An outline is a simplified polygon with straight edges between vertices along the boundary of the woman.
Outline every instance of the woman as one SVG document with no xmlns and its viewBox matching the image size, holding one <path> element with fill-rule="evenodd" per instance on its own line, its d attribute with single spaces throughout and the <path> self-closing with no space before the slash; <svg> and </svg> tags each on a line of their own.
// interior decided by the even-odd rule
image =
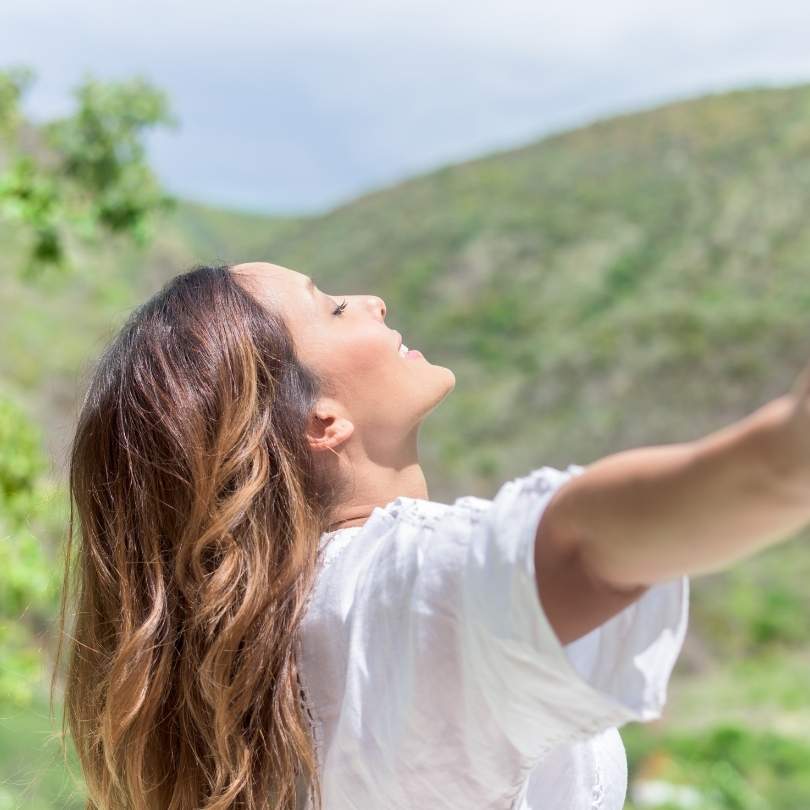
<svg viewBox="0 0 810 810">
<path fill-rule="evenodd" d="M 689 576 L 716 570 L 790 536 L 809 521 L 810 442 L 807 371 L 792 391 L 730 427 L 688 444 L 635 449 L 563 471 L 544 466 L 503 484 L 492 500 L 466 495 L 447 505 L 431 501 L 416 452 L 419 424 L 455 386 L 454 373 L 402 348 L 402 337 L 385 323 L 386 305 L 376 296 L 331 297 L 304 274 L 266 262 L 197 268 L 176 277 L 134 313 L 100 359 L 82 407 L 70 457 L 71 517 L 61 621 L 64 628 L 70 585 L 77 610 L 70 644 L 64 713 L 80 757 L 92 808 L 183 810 L 194 808 L 478 808 L 534 810 L 623 807 L 627 761 L 617 727 L 660 717 L 670 674 L 686 634 Z M 81 543 L 71 555 L 75 503 Z"/>
</svg>

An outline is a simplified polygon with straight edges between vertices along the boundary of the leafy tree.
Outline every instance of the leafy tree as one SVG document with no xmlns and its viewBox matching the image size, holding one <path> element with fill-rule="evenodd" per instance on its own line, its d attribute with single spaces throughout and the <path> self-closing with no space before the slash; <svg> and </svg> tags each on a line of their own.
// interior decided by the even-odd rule
<svg viewBox="0 0 810 810">
<path fill-rule="evenodd" d="M 157 125 L 178 126 L 163 93 L 140 78 L 114 83 L 104 83 L 87 76 L 75 91 L 77 110 L 67 117 L 51 121 L 34 130 L 24 122 L 18 105 L 34 79 L 35 73 L 28 67 L 16 67 L 0 72 L 0 157 L 6 151 L 8 165 L 0 175 L 0 217 L 15 223 L 31 242 L 22 274 L 30 278 L 48 264 L 68 270 L 70 262 L 66 244 L 74 236 L 92 244 L 107 235 L 124 234 L 143 246 L 150 238 L 152 215 L 174 207 L 176 200 L 163 192 L 146 162 L 142 138 L 144 131 Z"/>
<path fill-rule="evenodd" d="M 0 221 L 4 221 L 12 239 L 27 243 L 20 276 L 29 283 L 41 281 L 41 271 L 49 265 L 69 273 L 71 240 L 79 239 L 91 246 L 104 236 L 121 235 L 143 245 L 150 241 L 153 216 L 175 205 L 175 199 L 163 193 L 145 161 L 142 137 L 146 129 L 161 124 L 176 125 L 163 94 L 140 79 L 106 84 L 87 77 L 75 92 L 76 110 L 71 115 L 33 128 L 20 113 L 20 101 L 35 77 L 27 66 L 0 71 Z M 66 532 L 67 494 L 63 486 L 51 481 L 39 431 L 22 408 L 0 385 L 0 704 L 21 706 L 29 703 L 43 663 L 40 639 L 56 609 L 61 579 L 60 567 L 49 553 L 47 540 L 56 540 Z"/>
</svg>

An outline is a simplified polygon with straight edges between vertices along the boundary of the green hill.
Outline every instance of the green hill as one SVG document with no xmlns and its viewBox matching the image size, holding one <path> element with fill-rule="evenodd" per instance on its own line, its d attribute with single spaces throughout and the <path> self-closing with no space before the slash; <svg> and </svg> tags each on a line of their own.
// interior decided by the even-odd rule
<svg viewBox="0 0 810 810">
<path fill-rule="evenodd" d="M 809 302 L 810 213 L 810 87 L 744 91 L 683 102 L 604 121 L 512 151 L 453 166 L 362 198 L 268 240 L 263 256 L 314 274 L 329 290 L 373 291 L 389 302 L 389 320 L 430 359 L 457 369 L 458 387 L 431 424 L 437 472 L 462 488 L 487 491 L 505 473 L 542 461 L 592 460 L 609 451 L 643 442 L 687 439 L 744 413 L 783 389 L 810 354 L 805 318 Z"/>
<path fill-rule="evenodd" d="M 309 273 L 329 294 L 373 292 L 386 299 L 388 323 L 431 361 L 454 369 L 457 387 L 423 425 L 421 448 L 432 499 L 446 501 L 464 493 L 490 497 L 502 481 L 541 465 L 588 464 L 601 456 L 635 446 L 690 440 L 743 416 L 785 391 L 810 355 L 810 85 L 722 93 L 610 118 L 520 148 L 453 165 L 353 200 L 321 216 L 286 220 L 243 215 L 185 202 L 161 226 L 155 243 L 144 253 L 111 242 L 64 283 L 25 287 L 11 275 L 15 250 L 0 258 L 0 379 L 23 399 L 45 428 L 48 448 L 60 468 L 88 368 L 128 310 L 165 280 L 193 263 L 265 259 Z M 808 716 L 810 703 L 796 676 L 810 652 L 804 618 L 810 614 L 810 556 L 803 549 L 806 535 L 725 573 L 695 581 L 689 641 L 676 670 L 684 688 L 673 691 L 672 705 L 707 723 L 726 716 L 722 695 L 756 703 L 766 694 L 772 721 L 781 711 Z M 779 667 L 754 661 L 744 678 L 733 668 L 746 654 L 775 650 L 785 657 Z"/>
</svg>

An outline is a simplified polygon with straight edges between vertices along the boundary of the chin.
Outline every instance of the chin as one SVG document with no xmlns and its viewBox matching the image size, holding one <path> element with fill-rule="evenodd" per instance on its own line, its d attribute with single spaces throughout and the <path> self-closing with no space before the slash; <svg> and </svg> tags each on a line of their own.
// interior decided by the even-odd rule
<svg viewBox="0 0 810 810">
<path fill-rule="evenodd" d="M 442 369 L 445 373 L 446 381 L 446 387 L 443 396 L 445 396 L 451 392 L 454 388 L 456 383 L 456 378 L 454 373 L 451 369 L 444 367 L 437 367 Z"/>
<path fill-rule="evenodd" d="M 430 401 L 426 403 L 426 408 L 421 412 L 420 421 L 430 413 L 451 393 L 455 386 L 456 380 L 455 375 L 449 368 L 438 366 L 434 366 L 434 368 L 441 370 L 443 379 L 441 386 L 437 384 L 433 391 Z"/>
</svg>

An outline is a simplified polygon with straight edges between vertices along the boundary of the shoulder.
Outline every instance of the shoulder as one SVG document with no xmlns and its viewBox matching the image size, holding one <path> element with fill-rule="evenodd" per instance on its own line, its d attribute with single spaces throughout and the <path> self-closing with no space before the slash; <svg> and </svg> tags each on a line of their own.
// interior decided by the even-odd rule
<svg viewBox="0 0 810 810">
<path fill-rule="evenodd" d="M 404 497 L 398 497 L 379 512 L 394 522 L 399 521 L 410 526 L 432 530 L 443 526 L 474 525 L 489 522 L 497 515 L 500 507 L 507 506 L 511 509 L 519 506 L 518 502 L 532 503 L 532 499 L 525 499 L 526 495 L 542 495 L 554 492 L 569 480 L 585 471 L 585 466 L 570 463 L 563 470 L 547 465 L 532 469 L 527 473 L 504 481 L 491 498 L 469 495 L 458 497 L 450 504 Z"/>
<path fill-rule="evenodd" d="M 435 539 L 436 534 L 449 537 L 460 531 L 463 536 L 469 536 L 469 530 L 493 525 L 504 516 L 515 518 L 536 504 L 539 496 L 554 492 L 568 480 L 584 471 L 583 465 L 570 464 L 565 469 L 543 466 L 503 482 L 492 498 L 471 495 L 459 496 L 452 503 L 398 496 L 383 507 L 376 507 L 364 525 L 323 534 L 321 540 L 325 562 L 331 562 L 351 548 L 353 555 L 369 555 L 380 545 L 395 545 L 399 542 Z"/>
<path fill-rule="evenodd" d="M 585 467 L 571 464 L 564 471 L 547 465 L 502 482 L 492 498 L 469 495 L 459 496 L 450 503 L 398 496 L 383 507 L 376 507 L 364 525 L 335 531 L 322 536 L 323 568 L 320 576 L 333 581 L 332 590 L 355 590 L 375 579 L 381 584 L 387 580 L 398 580 L 404 584 L 411 582 L 418 571 L 451 573 L 454 566 L 460 575 L 464 567 L 483 565 L 486 559 L 524 556 L 525 536 L 532 535 L 540 512 L 555 491 Z"/>
<path fill-rule="evenodd" d="M 310 606 L 315 614 L 328 604 L 330 613 L 337 607 L 344 621 L 366 600 L 389 602 L 397 592 L 404 596 L 427 577 L 431 580 L 444 579 L 461 571 L 466 553 L 482 530 L 492 505 L 490 500 L 471 495 L 457 498 L 452 504 L 400 496 L 383 507 L 376 507 L 365 524 L 323 534 L 321 538 L 321 562 Z"/>
</svg>

